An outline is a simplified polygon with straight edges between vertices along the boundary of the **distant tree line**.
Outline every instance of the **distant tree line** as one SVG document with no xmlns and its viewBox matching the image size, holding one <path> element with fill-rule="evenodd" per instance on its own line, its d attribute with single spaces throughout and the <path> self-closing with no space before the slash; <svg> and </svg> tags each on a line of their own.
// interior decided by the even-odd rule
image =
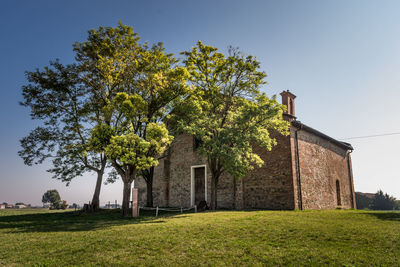
<svg viewBox="0 0 400 267">
<path fill-rule="evenodd" d="M 381 190 L 378 190 L 372 197 L 368 194 L 360 193 L 361 192 L 356 192 L 356 200 L 357 208 L 360 209 L 382 210 L 400 210 L 400 202 L 394 198 L 395 197 L 389 195 Z"/>
</svg>

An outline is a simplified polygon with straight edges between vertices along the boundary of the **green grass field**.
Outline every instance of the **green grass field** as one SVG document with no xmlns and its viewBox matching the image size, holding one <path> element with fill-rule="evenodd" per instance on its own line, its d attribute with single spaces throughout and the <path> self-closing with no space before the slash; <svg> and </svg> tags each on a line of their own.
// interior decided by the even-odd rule
<svg viewBox="0 0 400 267">
<path fill-rule="evenodd" d="M 95 214 L 81 214 L 77 212 L 62 212 L 43 210 L 0 210 L 0 266 L 36 265 L 45 266 L 83 265 L 124 266 L 151 265 L 155 266 L 178 265 L 182 266 L 195 265 L 214 265 L 232 266 L 255 265 L 285 265 L 384 266 L 400 266 L 400 213 L 388 212 L 331 210 L 331 211 L 227 211 L 166 215 L 156 218 L 150 214 L 144 215 L 138 219 L 120 218 L 118 211 L 105 211 Z"/>
</svg>

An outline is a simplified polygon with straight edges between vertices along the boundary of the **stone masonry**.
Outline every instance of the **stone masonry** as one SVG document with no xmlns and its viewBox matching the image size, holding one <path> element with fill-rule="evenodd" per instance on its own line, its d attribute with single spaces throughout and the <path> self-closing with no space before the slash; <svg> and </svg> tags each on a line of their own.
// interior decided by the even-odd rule
<svg viewBox="0 0 400 267">
<path fill-rule="evenodd" d="M 288 112 L 284 116 L 290 123 L 290 135 L 285 136 L 272 132 L 271 136 L 275 137 L 278 144 L 269 152 L 255 145 L 253 149 L 264 161 L 264 165 L 249 172 L 247 176 L 239 180 L 225 174 L 220 177 L 217 194 L 218 200 L 218 208 L 231 209 L 272 209 L 276 210 L 315 209 L 355 208 L 355 197 L 350 153 L 353 149 L 350 144 L 338 141 L 296 120 L 294 106 L 295 95 L 285 90 L 281 95 L 283 104 L 288 106 Z M 195 186 L 203 177 L 196 177 L 194 169 L 199 168 L 205 168 L 204 182 L 200 181 L 206 187 L 201 191 L 201 195 L 209 204 L 211 186 L 210 179 L 211 175 L 205 159 L 201 158 L 196 152 L 194 137 L 187 135 L 181 135 L 176 137 L 166 154 L 155 169 L 153 187 L 153 200 L 155 206 L 172 207 L 190 207 L 194 205 L 196 192 Z M 139 204 L 144 207 L 146 201 L 146 185 L 143 178 L 138 177 L 135 184 L 139 191 Z"/>
</svg>

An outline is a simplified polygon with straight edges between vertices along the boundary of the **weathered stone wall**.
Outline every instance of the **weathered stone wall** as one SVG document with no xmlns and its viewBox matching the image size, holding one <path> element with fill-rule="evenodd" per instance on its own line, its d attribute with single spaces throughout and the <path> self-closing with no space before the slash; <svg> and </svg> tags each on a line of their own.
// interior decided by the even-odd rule
<svg viewBox="0 0 400 267">
<path fill-rule="evenodd" d="M 167 200 L 164 196 L 166 193 L 166 189 L 164 185 L 168 177 L 167 178 L 164 172 L 164 166 L 166 161 L 164 157 L 159 161 L 159 165 L 155 167 L 154 171 L 153 186 L 153 203 L 157 203 L 158 206 L 168 206 Z M 138 177 L 135 182 L 135 187 L 138 188 L 139 206 L 146 206 L 147 194 L 146 196 L 147 189 L 145 180 L 141 177 Z"/>
<path fill-rule="evenodd" d="M 352 182 L 349 176 L 349 170 L 347 150 L 337 145 L 332 143 L 321 137 L 303 130 L 299 130 L 298 135 L 299 158 L 302 204 L 303 209 L 333 209 L 337 207 L 336 182 L 339 180 L 341 200 L 341 207 L 346 208 L 352 208 L 352 186 Z"/>
<path fill-rule="evenodd" d="M 138 200 L 139 206 L 146 206 L 146 184 L 145 180 L 141 177 L 137 177 L 134 183 L 134 187 L 137 188 L 138 188 Z M 153 192 L 155 188 L 155 186 L 154 185 L 153 188 Z"/>
<path fill-rule="evenodd" d="M 218 183 L 217 198 L 217 204 L 218 208 L 229 209 L 235 209 L 235 196 L 236 192 L 234 191 L 235 189 L 235 183 L 237 183 L 237 181 L 235 181 L 233 177 L 228 174 L 223 174 L 219 179 Z M 211 182 L 211 178 L 210 176 L 210 180 Z"/>
<path fill-rule="evenodd" d="M 205 165 L 206 161 L 198 156 L 194 149 L 193 137 L 188 135 L 178 135 L 175 139 L 170 148 L 169 152 L 169 157 L 163 158 L 158 166 L 155 167 L 153 190 L 153 202 L 154 206 L 185 207 L 190 207 L 191 195 L 191 166 Z M 144 178 L 139 178 L 137 181 L 137 185 L 139 189 L 140 203 L 143 206 L 146 202 L 146 188 Z M 206 167 L 207 175 L 207 202 L 210 202 L 210 190 L 211 185 L 210 180 L 211 175 L 208 167 Z"/>
<path fill-rule="evenodd" d="M 291 149 L 290 138 L 273 132 L 273 137 L 277 138 L 278 144 L 271 151 L 267 151 L 255 145 L 254 150 L 265 162 L 262 167 L 256 168 L 245 177 L 239 180 L 234 178 L 228 174 L 224 174 L 220 177 L 217 194 L 218 200 L 218 207 L 228 209 L 247 209 L 251 208 L 274 209 L 294 209 L 293 174 L 292 170 Z M 186 135 L 177 136 L 170 148 L 170 159 L 165 158 L 161 160 L 159 165 L 155 169 L 153 189 L 154 206 L 190 207 L 191 177 L 191 166 L 198 165 L 206 165 L 206 160 L 199 157 L 194 150 L 193 137 Z M 136 184 L 139 189 L 140 206 L 146 204 L 146 185 L 143 178 L 138 178 Z M 211 174 L 207 165 L 207 203 L 210 203 L 211 183 Z M 165 184 L 168 183 L 168 192 L 166 195 Z M 165 168 L 167 159 L 169 162 L 169 167 Z M 169 175 L 166 174 L 166 169 L 169 171 Z"/>
<path fill-rule="evenodd" d="M 198 156 L 194 149 L 194 141 L 192 136 L 186 135 L 180 135 L 175 140 L 171 147 L 170 166 L 169 195 L 169 206 L 176 207 L 190 207 L 191 193 L 191 166 L 204 165 L 206 161 Z M 210 181 L 207 179 L 207 192 L 210 192 Z M 210 177 L 210 173 L 208 168 L 206 168 L 207 178 Z M 211 194 L 208 193 L 208 199 Z"/>
<path fill-rule="evenodd" d="M 297 155 L 295 134 L 296 128 L 291 126 L 291 136 L 283 136 L 277 133 L 272 133 L 279 143 L 270 151 L 266 151 L 254 145 L 254 150 L 265 162 L 263 166 L 252 171 L 245 177 L 240 180 L 236 180 L 226 173 L 220 177 L 218 188 L 218 207 L 229 209 L 249 209 L 253 208 L 268 209 L 300 209 L 300 198 L 304 209 L 332 209 L 337 207 L 336 188 L 336 180 L 340 181 L 341 203 L 343 208 L 351 208 L 353 199 L 351 191 L 354 195 L 353 181 L 349 171 L 349 156 L 345 149 L 326 140 L 314 134 L 302 130 L 298 131 L 298 139 L 300 174 L 301 187 L 298 187 Z M 155 169 L 153 189 L 154 206 L 189 207 L 191 199 L 191 167 L 195 165 L 206 165 L 206 160 L 199 157 L 194 149 L 193 137 L 186 135 L 180 135 L 174 140 L 169 152 L 169 157 L 163 158 Z M 146 186 L 143 178 L 138 178 L 135 185 L 139 190 L 139 199 L 140 205 L 144 205 L 146 200 Z M 207 165 L 207 202 L 210 203 L 211 189 L 211 174 Z M 301 190 L 301 199 L 298 195 Z"/>
<path fill-rule="evenodd" d="M 263 159 L 264 163 L 260 168 L 256 168 L 247 175 L 243 180 L 243 192 L 244 208 L 277 209 L 294 209 L 295 207 L 293 184 L 293 178 L 291 152 L 291 144 L 289 136 L 284 136 L 278 133 L 274 132 L 270 135 L 276 139 L 278 144 L 270 151 L 267 151 L 257 146 L 254 146 L 254 151 Z"/>
</svg>

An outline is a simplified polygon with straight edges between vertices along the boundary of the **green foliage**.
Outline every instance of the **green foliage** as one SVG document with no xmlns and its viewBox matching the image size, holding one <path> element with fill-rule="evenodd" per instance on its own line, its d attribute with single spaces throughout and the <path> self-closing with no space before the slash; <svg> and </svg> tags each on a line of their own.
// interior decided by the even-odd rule
<svg viewBox="0 0 400 267">
<path fill-rule="evenodd" d="M 131 72 L 136 67 L 138 53 L 140 49 L 138 42 L 140 38 L 137 33 L 134 33 L 133 28 L 122 24 L 121 21 L 117 27 L 100 27 L 96 30 L 90 30 L 87 40 L 82 43 L 75 43 L 74 48 L 76 55 L 76 60 L 80 63 L 80 68 L 84 74 L 83 78 L 85 83 L 90 86 L 93 91 L 97 93 L 94 104 L 105 105 L 102 102 L 112 97 L 114 92 L 123 89 L 135 73 Z"/>
<path fill-rule="evenodd" d="M 384 194 L 382 190 L 379 190 L 375 195 L 371 203 L 370 208 L 374 210 L 399 210 L 400 208 L 398 203 L 394 197 L 387 194 L 388 193 Z"/>
<path fill-rule="evenodd" d="M 145 138 L 150 144 L 150 149 L 148 150 L 152 153 L 149 154 L 156 155 L 160 155 L 164 152 L 167 147 L 173 140 L 173 136 L 170 136 L 166 127 L 163 123 L 148 123 Z"/>
<path fill-rule="evenodd" d="M 115 134 L 115 130 L 110 126 L 105 124 L 97 124 L 91 131 L 91 135 L 88 141 L 87 149 L 88 151 L 92 151 L 100 153 L 104 152 L 106 148 L 109 144 L 111 139 Z"/>
<path fill-rule="evenodd" d="M 187 72 L 185 68 L 176 65 L 178 61 L 170 54 L 166 54 L 162 42 L 150 47 L 146 43 L 142 45 L 138 44 L 139 37 L 131 28 L 120 23 L 117 28 L 101 27 L 97 30 L 91 30 L 86 42 L 74 46 L 80 66 L 84 71 L 84 81 L 90 88 L 94 104 L 99 103 L 102 107 L 98 119 L 101 123 L 92 130 L 88 148 L 88 151 L 102 151 L 107 150 L 114 160 L 117 160 L 124 164 L 132 164 L 136 162 L 132 153 L 123 149 L 118 145 L 127 144 L 138 149 L 137 154 L 142 162 L 147 162 L 142 158 L 148 154 L 150 163 L 158 153 L 162 153 L 171 138 L 163 125 L 159 123 L 171 107 L 172 102 L 188 91 L 186 84 Z"/>
<path fill-rule="evenodd" d="M 47 170 L 53 174 L 53 178 L 59 179 L 69 185 L 70 181 L 88 171 L 97 172 L 98 177 L 92 201 L 94 208 L 98 208 L 100 188 L 102 177 L 107 164 L 107 160 L 103 152 L 99 149 L 90 150 L 87 148 L 92 126 L 98 122 L 94 119 L 99 113 L 99 106 L 91 104 L 93 99 L 90 93 L 90 87 L 84 83 L 82 66 L 78 63 L 66 65 L 53 61 L 41 71 L 26 72 L 29 84 L 22 87 L 22 94 L 24 99 L 20 104 L 31 109 L 31 118 L 40 121 L 40 125 L 20 141 L 22 149 L 17 153 L 23 158 L 25 165 L 42 164 L 47 159 L 51 159 L 52 166 Z"/>
<path fill-rule="evenodd" d="M 362 193 L 356 192 L 355 195 L 356 199 L 356 203 L 357 209 L 369 209 L 372 203 L 372 198 L 369 197 L 361 194 Z"/>
<path fill-rule="evenodd" d="M 110 143 L 106 148 L 106 152 L 109 157 L 121 164 L 134 165 L 137 170 L 141 170 L 149 168 L 158 164 L 158 160 L 156 156 L 161 154 L 172 141 L 173 137 L 168 135 L 168 131 L 164 124 L 149 123 L 147 126 L 145 139 L 133 133 L 117 136 L 113 136 Z"/>
<path fill-rule="evenodd" d="M 42 71 L 26 72 L 26 74 L 29 84 L 22 87 L 23 100 L 20 104 L 31 109 L 31 118 L 42 122 L 43 123 L 21 140 L 22 149 L 19 154 L 27 165 L 40 164 L 47 159 L 52 159 L 52 167 L 48 171 L 52 173 L 54 178 L 62 180 L 68 184 L 74 177 L 82 175 L 87 169 L 87 164 L 96 169 L 99 164 L 99 160 L 96 154 L 90 154 L 85 157 L 82 157 L 89 131 L 85 126 L 87 121 L 87 117 L 89 113 L 85 103 L 86 96 L 86 92 L 80 83 L 78 68 L 75 64 L 65 66 L 57 61 L 54 61 Z"/>
<path fill-rule="evenodd" d="M 52 189 L 54 190 L 50 190 L 46 191 L 42 197 L 42 202 L 43 204 L 50 203 L 52 208 L 58 209 L 60 205 L 61 201 L 60 195 L 56 189 Z"/>
<path fill-rule="evenodd" d="M 108 110 L 113 110 L 120 114 L 120 123 L 113 129 L 116 134 L 111 137 L 109 143 L 105 148 L 106 153 L 120 172 L 121 176 L 125 176 L 126 172 L 125 168 L 130 167 L 136 170 L 143 170 L 149 168 L 158 164 L 157 156 L 163 153 L 166 148 L 171 142 L 173 137 L 168 135 L 168 131 L 163 123 L 149 122 L 155 120 L 150 116 L 148 103 L 139 95 L 130 95 L 126 93 L 118 93 L 111 104 L 113 108 L 108 107 Z"/>
</svg>

